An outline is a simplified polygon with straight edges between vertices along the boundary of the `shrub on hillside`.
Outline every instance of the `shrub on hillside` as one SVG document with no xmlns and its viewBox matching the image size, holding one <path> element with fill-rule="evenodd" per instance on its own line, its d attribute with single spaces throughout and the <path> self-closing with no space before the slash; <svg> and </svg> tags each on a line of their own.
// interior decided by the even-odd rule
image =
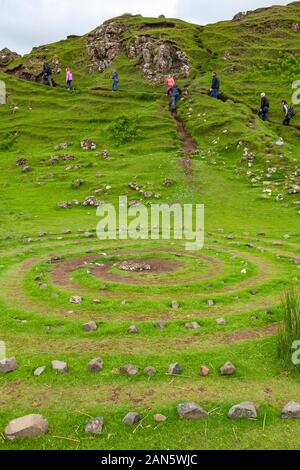
<svg viewBox="0 0 300 470">
<path fill-rule="evenodd" d="M 279 332 L 278 339 L 278 349 L 279 357 L 288 369 L 295 369 L 300 370 L 300 365 L 294 364 L 292 358 L 295 349 L 293 347 L 294 342 L 296 341 L 300 342 L 300 292 L 294 289 L 291 289 L 285 293 L 282 303 L 283 319 Z M 298 356 L 300 360 L 300 354 Z"/>
<path fill-rule="evenodd" d="M 109 128 L 109 131 L 117 145 L 120 145 L 128 143 L 133 142 L 137 139 L 138 135 L 138 117 L 135 113 L 130 115 L 122 115 L 111 124 Z"/>
</svg>

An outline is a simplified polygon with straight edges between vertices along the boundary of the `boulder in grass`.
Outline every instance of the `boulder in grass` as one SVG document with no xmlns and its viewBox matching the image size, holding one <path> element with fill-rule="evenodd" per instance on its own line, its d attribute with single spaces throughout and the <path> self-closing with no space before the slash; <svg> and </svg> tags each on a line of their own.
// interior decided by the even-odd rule
<svg viewBox="0 0 300 470">
<path fill-rule="evenodd" d="M 201 328 L 200 324 L 196 322 L 192 322 L 190 323 L 186 323 L 185 326 L 186 329 L 193 329 L 193 330 Z"/>
<path fill-rule="evenodd" d="M 167 417 L 161 414 L 155 414 L 153 418 L 155 419 L 153 420 L 159 423 L 162 423 L 167 421 Z"/>
<path fill-rule="evenodd" d="M 213 307 L 215 304 L 216 303 L 212 300 L 208 300 L 207 304 L 209 308 L 210 307 Z"/>
<path fill-rule="evenodd" d="M 283 409 L 281 413 L 281 418 L 286 419 L 300 419 L 300 403 L 298 403 L 294 401 L 289 401 Z"/>
<path fill-rule="evenodd" d="M 177 410 L 179 415 L 182 419 L 189 420 L 198 420 L 206 418 L 209 416 L 207 412 L 200 406 L 192 402 L 191 403 L 181 404 L 178 406 Z"/>
<path fill-rule="evenodd" d="M 237 419 L 241 418 L 256 419 L 257 417 L 257 410 L 255 404 L 251 402 L 244 402 L 234 406 L 229 410 L 228 417 L 231 419 Z"/>
<path fill-rule="evenodd" d="M 217 325 L 221 326 L 225 326 L 227 325 L 227 321 L 223 318 L 220 318 L 216 320 Z"/>
<path fill-rule="evenodd" d="M 41 366 L 43 367 L 39 367 L 34 371 L 33 375 L 36 377 L 39 377 L 45 372 L 46 368 L 45 366 Z"/>
<path fill-rule="evenodd" d="M 42 436 L 46 434 L 48 430 L 48 421 L 41 415 L 35 414 L 31 414 L 11 421 L 8 425 L 5 430 L 5 436 L 7 439 L 12 441 L 16 439 L 31 438 Z"/>
<path fill-rule="evenodd" d="M 220 372 L 222 376 L 229 376 L 235 374 L 237 370 L 235 366 L 230 362 L 226 362 L 224 365 L 224 366 L 221 367 Z"/>
<path fill-rule="evenodd" d="M 210 369 L 208 367 L 204 366 L 203 365 L 200 369 L 199 373 L 201 377 L 207 377 L 209 374 L 210 373 Z"/>
<path fill-rule="evenodd" d="M 165 329 L 167 327 L 167 323 L 164 321 L 160 321 L 154 324 L 155 328 L 160 329 Z"/>
<path fill-rule="evenodd" d="M 130 326 L 128 330 L 128 333 L 132 334 L 136 334 L 139 333 L 139 328 L 136 326 Z"/>
<path fill-rule="evenodd" d="M 14 371 L 18 369 L 19 367 L 19 366 L 15 358 L 14 357 L 12 358 L 6 358 L 0 361 L 0 373 L 9 373 Z"/>
<path fill-rule="evenodd" d="M 135 412 L 129 412 L 124 418 L 122 422 L 126 425 L 131 426 L 140 422 L 141 420 L 141 418 L 139 414 Z"/>
<path fill-rule="evenodd" d="M 180 308 L 180 304 L 176 301 L 172 301 L 171 307 L 173 308 L 171 309 L 178 310 Z"/>
<path fill-rule="evenodd" d="M 104 420 L 102 417 L 98 417 L 90 420 L 87 424 L 85 428 L 85 432 L 89 434 L 98 435 L 102 434 L 104 424 Z"/>
<path fill-rule="evenodd" d="M 90 373 L 94 373 L 101 372 L 103 369 L 103 361 L 101 358 L 98 358 L 91 360 L 88 365 L 88 370 Z"/>
<path fill-rule="evenodd" d="M 156 373 L 157 372 L 155 368 L 153 367 L 147 367 L 144 369 L 144 373 L 150 376 L 154 376 Z"/>
<path fill-rule="evenodd" d="M 137 375 L 139 371 L 138 367 L 132 364 L 129 364 L 125 365 L 119 369 L 120 373 L 124 375 L 133 376 Z"/>
<path fill-rule="evenodd" d="M 78 296 L 72 296 L 70 299 L 70 303 L 74 304 L 78 304 L 77 305 L 82 303 L 82 297 Z"/>
<path fill-rule="evenodd" d="M 94 321 L 90 321 L 90 322 L 84 324 L 82 327 L 85 332 L 92 332 L 97 330 L 98 329 L 97 325 Z"/>
<path fill-rule="evenodd" d="M 178 363 L 174 363 L 169 366 L 168 374 L 171 375 L 180 375 L 182 373 L 182 369 L 180 365 Z"/>
<path fill-rule="evenodd" d="M 60 373 L 68 373 L 68 367 L 66 362 L 55 360 L 53 360 L 51 364 L 53 369 L 54 370 Z"/>
</svg>

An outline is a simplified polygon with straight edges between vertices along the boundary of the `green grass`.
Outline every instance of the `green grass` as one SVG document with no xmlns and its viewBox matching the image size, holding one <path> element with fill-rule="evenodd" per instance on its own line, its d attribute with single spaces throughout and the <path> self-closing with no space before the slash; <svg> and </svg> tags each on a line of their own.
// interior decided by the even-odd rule
<svg viewBox="0 0 300 470">
<path fill-rule="evenodd" d="M 180 104 L 179 114 L 200 150 L 192 154 L 192 179 L 185 175 L 181 159 L 185 155 L 163 86 L 148 82 L 134 62 L 121 53 L 113 65 L 120 75 L 120 93 L 111 93 L 111 68 L 102 73 L 87 74 L 89 62 L 84 46 L 85 36 L 49 45 L 48 60 L 58 55 L 64 68 L 69 65 L 74 73 L 75 92 L 69 94 L 64 88 L 64 73 L 54 76 L 59 86 L 53 89 L 0 72 L 9 92 L 8 106 L 0 106 L 0 340 L 6 341 L 8 357 L 16 356 L 20 367 L 15 373 L 0 376 L 0 436 L 10 420 L 28 413 L 42 413 L 49 421 L 49 435 L 34 440 L 9 442 L 0 437 L 1 449 L 298 449 L 298 420 L 284 422 L 279 418 L 282 407 L 290 400 L 300 401 L 298 372 L 285 367 L 284 360 L 278 358 L 277 326 L 288 319 L 281 306 L 282 292 L 299 286 L 299 217 L 297 207 L 298 196 L 289 194 L 292 184 L 299 184 L 299 140 L 296 128 L 282 128 L 280 100 L 291 95 L 291 83 L 299 78 L 299 36 L 289 28 L 300 13 L 298 3 L 274 8 L 271 12 L 249 15 L 241 23 L 223 22 L 202 28 L 175 19 L 176 27 L 148 29 L 158 19 L 123 17 L 116 20 L 127 22 L 131 29 L 123 38 L 129 42 L 137 34 L 148 34 L 174 42 L 191 57 L 190 77 L 178 76 L 179 83 L 188 92 Z M 131 240 L 101 241 L 96 239 L 97 211 L 81 205 L 64 210 L 57 207 L 58 202 L 78 199 L 81 203 L 97 189 L 100 201 L 117 204 L 119 195 L 144 202 L 205 204 L 205 248 L 198 253 L 189 253 L 180 242 Z M 130 273 L 120 271 L 118 263 L 125 260 L 156 260 L 176 266 L 170 272 Z M 211 413 L 204 422 L 180 422 L 175 407 L 185 401 L 196 401 Z M 261 406 L 257 421 L 230 421 L 226 416 L 231 405 L 250 400 Z M 227 102 L 216 101 L 207 96 L 213 68 L 219 72 Z M 105 417 L 104 435 L 94 439 L 83 432 L 90 415 Z M 256 116 L 261 90 L 271 98 L 270 123 L 262 123 Z M 126 428 L 121 422 L 126 413 L 137 410 L 145 420 L 139 428 Z M 141 367 L 140 375 L 130 378 L 117 374 L 115 369 L 129 362 Z M 71 371 L 65 376 L 54 374 L 50 365 L 53 358 L 67 361 Z M 94 375 L 87 373 L 87 363 L 96 356 L 104 359 L 104 372 Z M 238 367 L 236 376 L 221 377 L 218 370 L 228 359 Z M 174 379 L 166 374 L 169 364 L 177 361 L 183 366 L 183 375 Z M 38 50 L 8 66 L 9 70 L 22 63 L 35 67 Z M 88 258 L 107 266 L 106 276 L 92 272 L 95 265 L 81 264 Z M 131 182 L 159 197 L 148 200 L 127 186 Z M 82 151 L 80 141 L 89 138 L 98 144 L 97 151 Z M 291 330 L 283 329 L 279 336 L 285 358 Z M 33 170 L 24 174 L 15 162 L 25 156 Z M 83 331 L 82 324 L 94 319 L 99 329 L 91 334 Z M 169 417 L 166 423 L 159 425 L 152 420 L 157 411 Z M 156 366 L 157 374 L 151 379 L 142 372 L 145 366 Z M 44 376 L 33 378 L 32 370 L 41 365 L 47 366 Z M 212 370 L 208 378 L 199 377 L 199 368 L 205 364 Z M 71 295 L 82 295 L 82 304 L 74 305 L 69 302 Z M 200 329 L 190 330 L 184 326 L 193 321 L 200 323 Z M 137 325 L 141 331 L 135 335 L 127 333 L 130 325 Z M 166 320 L 167 329 L 153 328 L 158 320 Z M 54 151 L 54 147 L 63 142 L 70 144 L 66 150 Z M 254 157 L 251 166 L 243 157 L 245 150 Z M 274 144 L 281 136 L 286 143 L 282 148 Z M 96 154 L 108 149 L 110 160 Z M 166 188 L 164 179 L 171 178 L 175 184 Z M 52 165 L 50 159 L 60 155 L 59 164 Z M 218 318 L 226 318 L 227 325 L 217 325 Z M 172 300 L 180 304 L 179 310 L 171 309 Z M 79 261 L 69 272 L 68 262 Z M 49 264 L 49 260 L 57 255 L 62 259 Z M 63 160 L 64 153 L 72 156 L 73 160 Z M 89 240 L 83 234 L 88 231 L 94 234 Z M 80 188 L 73 184 L 82 179 Z M 39 282 L 48 286 L 40 290 Z"/>
</svg>

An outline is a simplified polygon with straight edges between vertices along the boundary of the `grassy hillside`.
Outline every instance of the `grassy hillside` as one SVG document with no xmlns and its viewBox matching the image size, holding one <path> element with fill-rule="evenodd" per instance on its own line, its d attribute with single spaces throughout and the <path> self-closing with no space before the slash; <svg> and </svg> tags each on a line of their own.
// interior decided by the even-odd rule
<svg viewBox="0 0 300 470">
<path fill-rule="evenodd" d="M 300 32 L 293 32 L 292 25 L 300 21 L 300 3 L 287 6 L 249 14 L 239 22 L 224 22 L 203 27 L 172 19 L 123 16 L 111 21 L 125 26 L 122 41 L 123 49 L 104 73 L 89 73 L 90 62 L 85 45 L 91 35 L 70 39 L 42 47 L 8 65 L 0 74 L 7 87 L 9 105 L 0 107 L 0 232 L 1 242 L 0 339 L 7 343 L 7 357 L 15 356 L 21 368 L 10 374 L 0 375 L 0 434 L 11 419 L 30 413 L 42 413 L 50 422 L 47 436 L 33 440 L 9 442 L 0 438 L 0 449 L 38 449 L 227 449 L 298 448 L 299 423 L 279 419 L 280 410 L 290 400 L 300 401 L 299 370 L 285 370 L 277 355 L 277 326 L 281 319 L 280 299 L 283 289 L 299 285 L 299 195 L 288 194 L 300 183 L 298 115 L 290 128 L 283 128 L 280 100 L 291 98 L 293 81 L 300 78 Z M 122 241 L 100 242 L 94 234 L 98 220 L 94 208 L 81 205 L 87 197 L 95 195 L 100 201 L 117 203 L 119 195 L 127 195 L 130 201 L 205 204 L 206 243 L 203 252 L 185 252 L 183 244 L 170 242 Z M 164 84 L 146 80 L 140 65 L 141 56 L 130 60 L 125 52 L 138 35 L 173 44 L 190 58 L 190 75 L 178 73 L 177 80 L 186 92 L 177 112 L 186 129 L 184 133 L 170 112 Z M 53 77 L 57 86 L 51 89 L 40 83 L 17 78 L 18 70 L 37 78 L 43 59 L 58 58 L 62 71 Z M 207 420 L 192 422 L 179 420 L 175 407 L 190 400 L 200 404 L 211 414 Z M 231 405 L 251 400 L 260 406 L 257 420 L 230 421 L 226 415 Z M 90 416 L 104 416 L 104 433 L 97 438 L 86 435 L 83 428 Z M 151 262 L 154 272 L 130 273 L 119 269 L 124 260 Z M 119 141 L 114 130 L 124 114 L 133 126 L 132 139 L 126 143 Z M 263 123 L 256 116 L 262 90 L 271 100 L 270 123 Z M 217 70 L 221 78 L 224 101 L 208 97 L 212 70 Z M 138 427 L 128 428 L 121 421 L 128 411 L 139 411 L 144 421 Z M 98 374 L 87 373 L 87 362 L 99 356 L 104 360 L 104 371 Z M 128 362 L 137 365 L 141 372 L 135 377 L 121 376 L 116 370 Z M 69 65 L 73 69 L 75 92 L 69 94 L 64 85 L 64 69 Z M 54 358 L 68 362 L 69 373 L 63 376 L 50 369 Z M 222 377 L 218 370 L 229 359 L 238 369 L 233 377 Z M 111 92 L 111 74 L 116 68 L 120 76 L 120 93 Z M 169 364 L 179 362 L 184 372 L 175 378 L 167 375 Z M 82 151 L 80 143 L 87 138 L 97 143 L 97 151 Z M 92 319 L 97 322 L 98 330 L 87 334 L 81 326 Z M 167 422 L 159 425 L 152 419 L 155 412 L 167 415 Z M 200 366 L 207 365 L 212 371 L 207 379 L 198 375 Z M 199 150 L 187 154 L 186 145 L 191 136 Z M 66 209 L 59 208 L 57 203 L 77 200 L 80 204 Z M 33 377 L 34 368 L 44 365 L 48 367 L 42 377 Z M 149 365 L 158 369 L 154 377 L 147 376 L 142 370 Z M 31 171 L 26 172 L 15 162 L 24 157 Z M 79 305 L 70 304 L 71 295 L 83 297 Z M 154 322 L 167 321 L 166 329 L 153 328 Z M 201 326 L 195 330 L 185 328 L 186 323 L 195 322 Z M 140 327 L 137 334 L 127 333 L 131 324 Z M 134 181 L 144 193 L 128 188 Z M 61 143 L 68 143 L 67 149 L 54 150 Z M 166 177 L 174 182 L 169 188 L 164 183 Z M 227 320 L 224 326 L 215 321 L 220 318 Z M 172 308 L 172 301 L 178 302 L 179 309 Z M 275 145 L 280 137 L 285 145 Z"/>
</svg>

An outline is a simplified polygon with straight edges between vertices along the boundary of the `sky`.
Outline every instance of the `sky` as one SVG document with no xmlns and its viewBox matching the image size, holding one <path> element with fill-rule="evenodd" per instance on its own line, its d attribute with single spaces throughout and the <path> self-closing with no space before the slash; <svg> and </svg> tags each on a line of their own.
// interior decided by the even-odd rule
<svg viewBox="0 0 300 470">
<path fill-rule="evenodd" d="M 64 39 L 67 35 L 74 34 L 82 35 L 92 30 L 106 20 L 124 13 L 132 13 L 155 17 L 163 14 L 167 17 L 179 18 L 199 24 L 206 24 L 232 18 L 235 13 L 275 4 L 285 5 L 293 1 L 277 0 L 166 0 L 114 0 L 110 1 L 96 0 L 0 0 L 0 50 L 5 47 L 23 54 L 29 52 L 33 47 Z"/>
</svg>

